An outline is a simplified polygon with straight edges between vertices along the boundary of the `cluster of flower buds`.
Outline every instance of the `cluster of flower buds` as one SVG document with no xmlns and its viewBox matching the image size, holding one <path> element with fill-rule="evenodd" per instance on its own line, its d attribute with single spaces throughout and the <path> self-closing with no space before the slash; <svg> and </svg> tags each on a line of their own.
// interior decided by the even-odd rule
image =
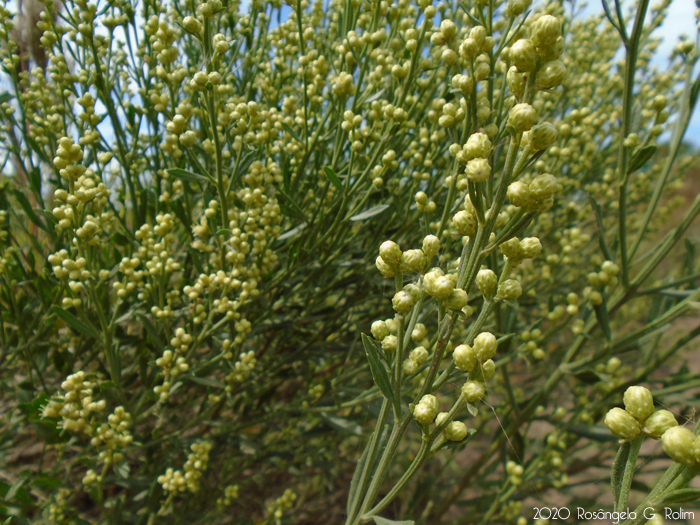
<svg viewBox="0 0 700 525">
<path fill-rule="evenodd" d="M 523 481 L 522 477 L 524 472 L 523 466 L 513 461 L 508 461 L 506 464 L 506 472 L 508 475 L 508 479 L 512 485 L 516 486 L 521 485 Z"/>
<path fill-rule="evenodd" d="M 402 252 L 399 246 L 393 241 L 386 241 L 382 243 L 379 249 L 379 255 L 375 262 L 376 267 L 384 277 L 389 278 L 394 277 L 397 272 L 406 273 L 422 273 L 429 260 L 437 254 L 440 248 L 440 240 L 431 234 L 424 239 L 422 249 L 410 249 Z"/>
<path fill-rule="evenodd" d="M 457 280 L 457 273 L 452 273 L 445 275 L 443 271 L 439 268 L 434 268 L 424 276 L 424 288 L 427 293 L 441 301 L 446 308 L 453 311 L 458 311 L 468 305 L 468 294 L 462 289 L 456 288 Z"/>
<path fill-rule="evenodd" d="M 601 265 L 601 272 L 591 272 L 587 275 L 587 279 L 590 286 L 586 287 L 583 292 L 584 296 L 592 305 L 596 306 L 602 304 L 603 300 L 603 295 L 597 289 L 603 289 L 607 287 L 612 290 L 618 283 L 618 275 L 620 271 L 619 266 L 611 261 L 604 261 Z"/>
<path fill-rule="evenodd" d="M 513 267 L 518 266 L 524 259 L 532 259 L 541 253 L 542 247 L 540 240 L 536 237 L 530 237 L 520 240 L 516 237 L 514 237 L 500 245 L 500 249 L 505 258 L 510 261 Z"/>
<path fill-rule="evenodd" d="M 535 81 L 537 90 L 550 90 L 560 85 L 566 80 L 568 73 L 564 63 L 559 59 L 564 49 L 564 39 L 562 35 L 561 23 L 557 17 L 550 15 L 541 15 L 530 27 L 530 39 L 522 38 L 515 42 L 510 49 L 504 51 L 504 59 L 513 63 L 507 74 L 508 89 L 518 98 L 522 98 L 524 94 L 526 74 L 536 74 Z"/>
<path fill-rule="evenodd" d="M 507 190 L 507 196 L 509 200 L 514 206 L 523 208 L 530 212 L 543 212 L 549 210 L 553 204 L 553 199 L 557 191 L 557 180 L 552 174 L 544 173 L 536 177 L 528 184 L 521 181 L 516 181 L 510 184 Z"/>
<path fill-rule="evenodd" d="M 471 135 L 465 144 L 461 147 L 457 144 L 453 144 L 449 149 L 451 155 L 461 164 L 466 164 L 465 171 L 466 178 L 473 182 L 482 182 L 488 179 L 491 173 L 491 167 L 488 159 L 492 150 L 492 144 L 488 136 L 484 133 L 479 132 Z"/>
<path fill-rule="evenodd" d="M 95 429 L 92 420 L 92 415 L 103 412 L 107 403 L 103 400 L 95 401 L 93 392 L 98 383 L 88 380 L 83 370 L 71 375 L 60 385 L 65 394 L 62 399 L 52 399 L 43 409 L 42 417 L 61 418 L 63 428 L 72 432 L 84 434 L 90 436 L 94 435 Z"/>
<path fill-rule="evenodd" d="M 639 386 L 632 386 L 627 389 L 623 398 L 625 409 L 617 407 L 610 410 L 605 417 L 605 423 L 612 433 L 624 440 L 631 440 L 643 434 L 656 439 L 662 439 L 665 451 L 667 439 L 663 437 L 667 431 L 677 426 L 677 422 L 672 413 L 666 410 L 654 411 L 654 404 L 652 394 L 647 388 Z M 674 455 L 667 451 L 675 459 Z"/>
<path fill-rule="evenodd" d="M 489 332 L 482 332 L 476 337 L 471 345 L 463 344 L 456 347 L 453 353 L 454 365 L 459 369 L 469 373 L 470 380 L 462 387 L 462 394 L 469 403 L 479 402 L 485 395 L 484 383 L 492 378 L 496 369 L 495 362 L 491 359 L 496 355 L 497 345 L 497 338 Z"/>
</svg>

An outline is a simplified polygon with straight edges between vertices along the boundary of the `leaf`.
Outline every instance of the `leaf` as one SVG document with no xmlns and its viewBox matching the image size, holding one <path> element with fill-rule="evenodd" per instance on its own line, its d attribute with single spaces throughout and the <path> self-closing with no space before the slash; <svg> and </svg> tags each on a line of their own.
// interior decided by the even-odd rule
<svg viewBox="0 0 700 525">
<path fill-rule="evenodd" d="M 631 160 L 627 171 L 629 175 L 630 174 L 644 166 L 656 152 L 658 148 L 654 145 L 650 145 L 643 148 L 637 152 Z"/>
<path fill-rule="evenodd" d="M 372 375 L 375 382 L 384 396 L 392 402 L 394 397 L 389 376 L 380 358 L 378 350 L 374 342 L 370 337 L 363 333 L 362 335 L 362 339 L 366 354 L 369 362 Z"/>
<path fill-rule="evenodd" d="M 186 170 L 178 168 L 173 168 L 166 170 L 168 173 L 182 180 L 194 182 L 207 183 L 211 182 L 210 179 L 204 176 L 196 174 Z"/>
<path fill-rule="evenodd" d="M 299 233 L 307 226 L 304 222 L 296 227 L 287 231 L 279 236 L 277 239 L 278 241 L 282 241 L 290 238 L 293 237 Z"/>
<path fill-rule="evenodd" d="M 666 504 L 675 504 L 692 502 L 700 499 L 700 488 L 695 488 L 689 487 L 687 488 L 675 490 L 667 494 L 664 498 L 663 503 Z"/>
<path fill-rule="evenodd" d="M 585 370 L 574 375 L 574 377 L 580 381 L 586 384 L 595 384 L 601 381 L 600 377 L 593 371 L 591 370 Z"/>
<path fill-rule="evenodd" d="M 515 433 L 510 436 L 509 441 L 510 446 L 508 450 L 508 453 L 512 460 L 516 461 L 518 463 L 523 463 L 525 456 L 525 441 L 522 435 L 519 431 L 515 431 Z"/>
<path fill-rule="evenodd" d="M 369 441 L 358 461 L 351 480 L 347 502 L 346 510 L 346 514 L 350 514 L 351 510 L 354 506 L 357 495 L 358 485 L 367 457 L 369 447 L 374 437 L 374 433 L 371 433 Z"/>
<path fill-rule="evenodd" d="M 467 409 L 471 416 L 472 415 L 474 417 L 478 416 L 478 408 L 474 405 L 471 403 L 467 403 Z"/>
<path fill-rule="evenodd" d="M 364 104 L 369 104 L 377 100 L 384 94 L 385 90 L 384 88 L 375 93 L 369 97 L 364 101 Z"/>
<path fill-rule="evenodd" d="M 285 201 L 291 205 L 290 211 L 292 212 L 304 222 L 307 222 L 306 217 L 303 211 L 299 206 L 294 200 L 294 199 L 279 188 L 277 188 L 276 192 L 283 197 Z"/>
<path fill-rule="evenodd" d="M 382 204 L 369 209 L 359 214 L 353 216 L 349 218 L 349 220 L 355 222 L 364 220 L 379 214 L 390 207 L 386 204 Z"/>
<path fill-rule="evenodd" d="M 223 389 L 227 386 L 223 383 L 213 379 L 203 377 L 191 376 L 181 376 L 183 379 L 187 379 L 195 383 L 216 388 Z"/>
<path fill-rule="evenodd" d="M 342 191 L 342 185 L 336 173 L 335 172 L 332 168 L 328 166 L 324 166 L 324 170 L 327 176 L 330 181 L 338 190 Z"/>
<path fill-rule="evenodd" d="M 48 230 L 44 223 L 41 221 L 34 211 L 26 197 L 22 192 L 18 190 L 14 190 L 15 197 L 24 211 L 28 218 L 36 225 L 42 229 L 48 232 Z"/>
<path fill-rule="evenodd" d="M 20 477 L 10 488 L 7 492 L 4 499 L 8 501 L 12 500 L 17 493 L 28 479 L 28 477 Z"/>
<path fill-rule="evenodd" d="M 597 202 L 593 197 L 589 195 L 589 200 L 593 209 L 596 219 L 597 224 L 599 231 L 599 244 L 602 251 L 607 260 L 614 260 L 610 251 L 607 245 L 605 237 L 605 230 L 600 207 Z"/>
<path fill-rule="evenodd" d="M 302 141 L 299 137 L 294 131 L 286 122 L 282 121 L 281 124 L 285 130 L 286 131 L 298 142 L 302 142 Z"/>
<path fill-rule="evenodd" d="M 361 427 L 357 424 L 347 419 L 336 416 L 330 415 L 324 412 L 319 415 L 334 427 L 341 431 L 359 436 L 363 435 Z"/>
<path fill-rule="evenodd" d="M 400 521 L 392 520 L 378 516 L 373 516 L 376 525 L 415 525 L 415 521 L 411 520 L 404 520 Z"/>
<path fill-rule="evenodd" d="M 56 305 L 52 305 L 52 309 L 56 315 L 66 322 L 70 327 L 79 332 L 92 338 L 100 340 L 101 337 L 98 331 L 94 328 L 84 323 L 66 310 Z"/>
<path fill-rule="evenodd" d="M 610 341 L 612 338 L 612 332 L 610 327 L 608 313 L 604 302 L 594 306 L 595 313 L 599 324 L 607 340 Z"/>
<path fill-rule="evenodd" d="M 216 233 L 217 236 L 231 235 L 232 231 L 229 229 L 224 228 L 219 230 Z"/>
<path fill-rule="evenodd" d="M 625 442 L 619 448 L 615 459 L 612 466 L 611 477 L 611 484 L 613 492 L 614 501 L 617 502 L 619 501 L 625 469 L 627 464 L 631 446 L 630 442 Z"/>
</svg>

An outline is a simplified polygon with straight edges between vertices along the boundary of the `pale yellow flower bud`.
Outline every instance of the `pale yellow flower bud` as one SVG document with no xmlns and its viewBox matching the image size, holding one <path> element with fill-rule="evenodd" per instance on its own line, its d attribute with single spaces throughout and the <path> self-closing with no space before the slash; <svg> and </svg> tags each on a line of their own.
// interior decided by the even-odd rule
<svg viewBox="0 0 700 525">
<path fill-rule="evenodd" d="M 448 424 L 445 428 L 444 432 L 445 436 L 449 441 L 453 441 L 458 442 L 463 440 L 467 437 L 468 433 L 467 426 L 463 422 L 453 421 Z"/>
<path fill-rule="evenodd" d="M 534 43 L 529 39 L 520 39 L 514 43 L 511 49 L 510 57 L 513 62 L 519 71 L 525 73 L 533 71 L 536 68 L 538 56 Z"/>
<path fill-rule="evenodd" d="M 631 439 L 637 436 L 641 431 L 639 423 L 634 417 L 624 410 L 616 407 L 610 410 L 605 417 L 605 424 L 614 435 L 623 439 Z"/>
<path fill-rule="evenodd" d="M 676 418 L 669 410 L 659 410 L 649 416 L 644 423 L 643 432 L 654 439 L 660 439 L 667 430 L 678 425 Z"/>
<path fill-rule="evenodd" d="M 483 383 L 476 381 L 467 381 L 463 386 L 461 390 L 461 394 L 468 402 L 473 403 L 480 401 L 484 398 L 485 394 L 485 388 Z"/>
<path fill-rule="evenodd" d="M 453 357 L 456 367 L 461 370 L 467 372 L 471 372 L 477 364 L 477 357 L 473 348 L 468 345 L 458 345 L 453 352 Z"/>
<path fill-rule="evenodd" d="M 477 286 L 485 298 L 489 299 L 493 297 L 496 291 L 498 282 L 498 278 L 492 270 L 488 269 L 482 269 L 477 273 L 476 282 Z"/>
<path fill-rule="evenodd" d="M 640 386 L 632 386 L 627 389 L 624 394 L 623 399 L 626 411 L 641 422 L 644 422 L 654 411 L 654 406 L 652 394 L 647 388 Z"/>
<path fill-rule="evenodd" d="M 522 132 L 527 131 L 537 122 L 537 112 L 532 106 L 526 103 L 521 103 L 515 105 L 510 111 L 508 119 L 508 123 L 515 128 L 516 132 Z"/>
<path fill-rule="evenodd" d="M 664 451 L 676 462 L 689 466 L 694 466 L 697 462 L 695 454 L 695 446 L 696 436 L 687 428 L 676 426 L 669 429 L 662 435 L 661 439 Z"/>
</svg>

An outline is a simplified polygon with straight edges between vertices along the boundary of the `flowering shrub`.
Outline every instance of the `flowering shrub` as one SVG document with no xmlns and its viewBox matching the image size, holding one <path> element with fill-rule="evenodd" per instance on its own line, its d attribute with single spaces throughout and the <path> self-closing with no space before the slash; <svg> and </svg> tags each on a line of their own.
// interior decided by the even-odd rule
<svg viewBox="0 0 700 525">
<path fill-rule="evenodd" d="M 531 499 L 553 494 L 579 505 L 596 505 L 612 491 L 615 510 L 627 507 L 644 435 L 659 440 L 674 463 L 644 497 L 655 505 L 698 496 L 686 486 L 698 471 L 698 440 L 685 423 L 696 380 L 688 370 L 688 350 L 700 332 L 695 320 L 700 297 L 693 224 L 700 210 L 700 196 L 687 201 L 695 156 L 682 142 L 700 91 L 695 44 L 682 39 L 662 72 L 652 62 L 669 2 L 638 1 L 629 12 L 604 1 L 604 13 L 581 19 L 572 2 L 531 5 L 529 0 L 456 2 L 357 0 L 271 2 L 125 0 L 47 2 L 26 0 L 0 6 L 0 53 L 7 90 L 0 95 L 0 204 L 0 379 L 2 386 L 0 516 L 12 523 L 380 523 L 406 518 L 419 523 L 529 523 Z M 612 465 L 611 484 L 601 483 L 597 465 Z M 613 463 L 616 437 L 623 442 Z M 582 493 L 586 481 L 598 491 Z"/>
</svg>

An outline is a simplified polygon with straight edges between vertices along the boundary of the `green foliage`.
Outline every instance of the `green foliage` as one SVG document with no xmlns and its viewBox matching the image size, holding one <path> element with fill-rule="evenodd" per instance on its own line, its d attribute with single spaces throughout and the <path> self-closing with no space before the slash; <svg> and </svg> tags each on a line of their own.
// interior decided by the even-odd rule
<svg viewBox="0 0 700 525">
<path fill-rule="evenodd" d="M 618 4 L 583 20 L 572 2 L 482 1 L 449 3 L 334 0 L 330 2 L 127 0 L 69 0 L 56 4 L 25 0 L 0 6 L 0 60 L 8 91 L 0 95 L 0 520 L 13 524 L 302 523 L 527 523 L 532 517 L 523 501 L 554 490 L 574 504 L 597 504 L 576 487 L 602 478 L 591 465 L 612 464 L 614 504 L 622 508 L 644 490 L 644 502 L 677 504 L 697 500 L 697 490 L 686 487 L 698 471 L 693 432 L 660 432 L 690 414 L 698 381 L 687 363 L 700 328 L 694 320 L 700 297 L 695 235 L 697 155 L 683 142 L 698 96 L 697 49 L 682 39 L 663 72 L 651 65 L 668 5 L 640 0 L 626 17 Z M 642 438 L 663 436 L 663 448 L 676 461 L 651 490 L 633 479 Z M 618 409 L 621 393 L 644 382 L 658 403 L 672 411 L 645 419 Z M 627 440 L 614 460 L 613 434 Z"/>
</svg>

